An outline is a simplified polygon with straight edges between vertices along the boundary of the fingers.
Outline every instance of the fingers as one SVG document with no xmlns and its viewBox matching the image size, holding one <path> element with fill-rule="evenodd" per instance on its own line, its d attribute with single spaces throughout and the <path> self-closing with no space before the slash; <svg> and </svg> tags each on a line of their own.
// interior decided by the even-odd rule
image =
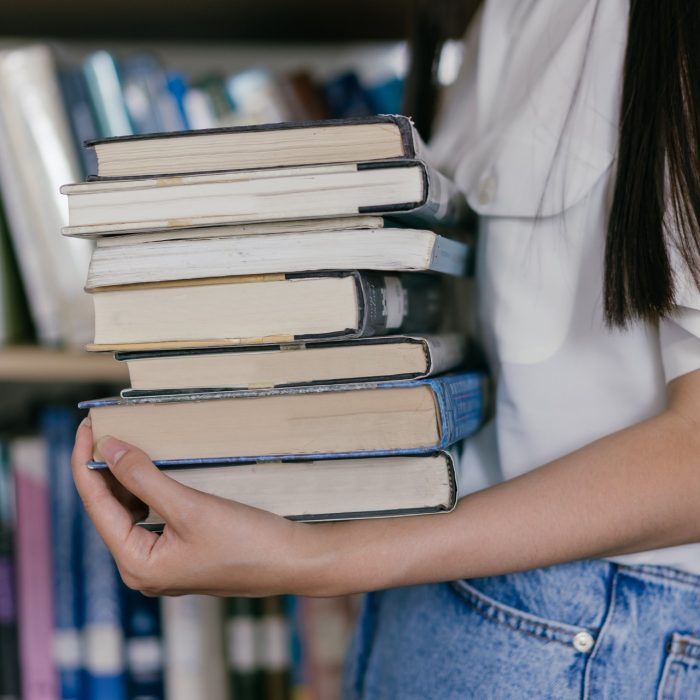
<svg viewBox="0 0 700 700">
<path fill-rule="evenodd" d="M 182 517 L 191 507 L 197 492 L 181 484 L 162 473 L 152 462 L 144 452 L 133 446 L 110 436 L 106 436 L 98 442 L 97 449 L 108 465 L 112 473 L 125 488 L 162 516 L 168 525 L 176 525 L 182 521 Z"/>
<path fill-rule="evenodd" d="M 75 484 L 89 515 L 100 535 L 112 552 L 116 553 L 130 535 L 134 526 L 131 513 L 113 494 L 100 471 L 88 469 L 87 464 L 92 457 L 93 447 L 92 433 L 89 420 L 87 418 L 78 428 L 72 459 L 72 472 Z"/>
</svg>

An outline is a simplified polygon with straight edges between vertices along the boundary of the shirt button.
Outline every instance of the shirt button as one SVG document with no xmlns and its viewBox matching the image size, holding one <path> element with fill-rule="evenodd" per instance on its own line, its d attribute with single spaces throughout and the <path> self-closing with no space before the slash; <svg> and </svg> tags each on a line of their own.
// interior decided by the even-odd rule
<svg viewBox="0 0 700 700">
<path fill-rule="evenodd" d="M 573 645 L 576 650 L 580 652 L 589 652 L 592 648 L 594 644 L 594 640 L 592 636 L 589 632 L 585 631 L 581 631 L 575 635 L 573 641 Z"/>
<path fill-rule="evenodd" d="M 491 175 L 485 175 L 480 179 L 478 190 L 478 200 L 481 205 L 486 205 L 492 202 L 496 193 L 497 182 L 495 176 Z"/>
</svg>

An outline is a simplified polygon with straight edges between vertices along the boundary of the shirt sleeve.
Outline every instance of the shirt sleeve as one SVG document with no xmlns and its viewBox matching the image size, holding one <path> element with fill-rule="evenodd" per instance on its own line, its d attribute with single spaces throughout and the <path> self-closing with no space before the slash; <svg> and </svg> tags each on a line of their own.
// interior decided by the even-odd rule
<svg viewBox="0 0 700 700">
<path fill-rule="evenodd" d="M 669 254 L 675 282 L 676 302 L 676 311 L 660 322 L 659 328 L 662 362 L 667 383 L 684 374 L 700 369 L 700 290 L 671 237 Z"/>
</svg>

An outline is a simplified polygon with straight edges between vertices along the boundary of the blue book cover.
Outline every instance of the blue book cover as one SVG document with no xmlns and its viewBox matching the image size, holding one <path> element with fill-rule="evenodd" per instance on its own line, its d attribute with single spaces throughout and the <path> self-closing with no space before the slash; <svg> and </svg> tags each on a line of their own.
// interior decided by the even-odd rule
<svg viewBox="0 0 700 700">
<path fill-rule="evenodd" d="M 125 666 L 121 603 L 121 581 L 112 557 L 83 508 L 81 512 L 82 550 L 82 577 L 84 586 L 83 605 L 84 691 L 83 700 L 128 700 Z"/>
<path fill-rule="evenodd" d="M 129 135 L 133 134 L 134 130 L 124 97 L 121 70 L 115 56 L 107 51 L 101 50 L 89 55 L 84 61 L 81 68 L 100 137 L 111 137 Z"/>
<path fill-rule="evenodd" d="M 95 152 L 93 148 L 85 147 L 84 142 L 94 140 L 98 135 L 97 126 L 82 72 L 78 69 L 63 68 L 59 73 L 59 82 L 77 152 L 79 153 L 84 178 L 97 173 L 97 161 Z"/>
<path fill-rule="evenodd" d="M 166 75 L 167 85 L 167 89 L 175 102 L 181 121 L 183 130 L 188 130 L 192 128 L 188 118 L 185 102 L 186 95 L 189 88 L 187 80 L 184 74 L 176 71 L 168 71 Z"/>
<path fill-rule="evenodd" d="M 130 700 L 162 700 L 164 693 L 164 656 L 161 632 L 160 601 L 157 597 L 147 597 L 138 591 L 121 586 L 126 657 L 128 696 Z"/>
<path fill-rule="evenodd" d="M 17 620 L 18 614 L 14 549 L 15 523 L 13 483 L 8 445 L 0 441 L 0 697 L 4 700 L 20 700 L 20 676 L 18 650 L 18 629 Z"/>
<path fill-rule="evenodd" d="M 149 54 L 139 54 L 125 59 L 122 63 L 122 80 L 124 101 L 136 134 L 148 134 L 183 130 L 184 126 L 177 104 L 169 88 L 165 70 L 156 58 Z"/>
<path fill-rule="evenodd" d="M 348 71 L 327 82 L 322 88 L 326 101 L 333 116 L 337 118 L 349 118 L 370 116 L 376 113 L 372 104 L 356 73 Z"/>
<path fill-rule="evenodd" d="M 156 394 L 132 399 L 109 398 L 80 403 L 80 408 L 98 410 L 114 406 L 136 406 L 143 404 L 214 401 L 228 399 L 241 399 L 271 396 L 395 389 L 408 389 L 420 386 L 428 386 L 434 395 L 439 435 L 437 443 L 418 448 L 400 448 L 381 450 L 374 449 L 345 451 L 331 453 L 323 451 L 288 454 L 281 453 L 269 454 L 233 455 L 209 458 L 156 459 L 155 463 L 163 468 L 181 465 L 278 461 L 293 461 L 360 456 L 380 456 L 424 454 L 444 449 L 474 433 L 485 420 L 489 404 L 488 380 L 486 375 L 479 371 L 453 373 L 411 381 L 358 382 L 339 385 L 310 385 L 269 389 L 195 393 L 172 396 L 160 396 Z M 103 462 L 90 462 L 91 467 L 105 467 Z"/>
<path fill-rule="evenodd" d="M 47 446 L 49 473 L 54 610 L 54 654 L 59 680 L 60 696 L 62 700 L 81 700 L 82 665 L 80 605 L 80 512 L 82 508 L 71 474 L 71 458 L 76 420 L 73 409 L 65 407 L 48 407 L 43 410 L 40 420 L 42 433 Z"/>
</svg>

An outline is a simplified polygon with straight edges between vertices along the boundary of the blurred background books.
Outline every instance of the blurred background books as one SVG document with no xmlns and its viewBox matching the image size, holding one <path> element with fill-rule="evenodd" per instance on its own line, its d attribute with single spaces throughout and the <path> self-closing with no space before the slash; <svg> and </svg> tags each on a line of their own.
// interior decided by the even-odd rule
<svg viewBox="0 0 700 700">
<path fill-rule="evenodd" d="M 453 81 L 461 59 L 460 37 L 472 10 L 469 3 L 376 1 L 304 2 L 204 0 L 195 7 L 180 0 L 134 0 L 97 6 L 86 1 L 8 0 L 0 5 L 0 192 L 0 612 L 0 696 L 30 698 L 273 698 L 290 696 L 331 700 L 338 695 L 340 669 L 357 601 L 353 599 L 228 601 L 192 596 L 155 602 L 125 589 L 79 506 L 71 481 L 57 482 L 69 473 L 67 462 L 77 416 L 72 409 L 80 398 L 111 394 L 129 384 L 125 363 L 81 351 L 92 335 L 92 307 L 82 289 L 93 243 L 57 235 L 67 223 L 67 205 L 57 187 L 96 172 L 91 152 L 82 148 L 82 140 L 110 135 L 312 118 L 398 112 L 413 115 L 424 139 L 428 136 L 436 86 Z"/>
</svg>

